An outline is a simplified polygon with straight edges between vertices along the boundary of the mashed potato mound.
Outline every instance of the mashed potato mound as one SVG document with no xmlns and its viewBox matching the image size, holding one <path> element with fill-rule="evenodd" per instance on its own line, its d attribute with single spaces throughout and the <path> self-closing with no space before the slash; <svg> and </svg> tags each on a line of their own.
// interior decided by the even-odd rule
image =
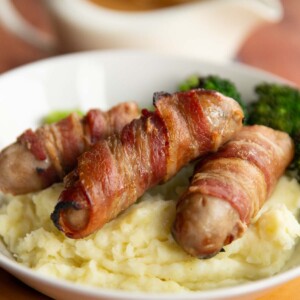
<svg viewBox="0 0 300 300">
<path fill-rule="evenodd" d="M 296 181 L 282 176 L 272 196 L 259 213 L 244 236 L 225 247 L 225 251 L 210 259 L 200 260 L 187 255 L 174 241 L 170 232 L 175 215 L 175 203 L 174 199 L 172 183 L 145 194 L 139 202 L 128 209 L 116 219 L 105 225 L 103 229 L 84 239 L 74 240 L 67 238 L 55 228 L 49 217 L 55 205 L 62 186 L 56 185 L 41 192 L 20 196 L 2 196 L 0 212 L 0 235 L 8 249 L 18 262 L 45 274 L 84 284 L 107 288 L 140 291 L 165 292 L 195 291 L 231 285 L 270 276 L 279 272 L 290 258 L 300 235 L 300 226 L 296 218 L 300 202 L 300 186 Z"/>
</svg>

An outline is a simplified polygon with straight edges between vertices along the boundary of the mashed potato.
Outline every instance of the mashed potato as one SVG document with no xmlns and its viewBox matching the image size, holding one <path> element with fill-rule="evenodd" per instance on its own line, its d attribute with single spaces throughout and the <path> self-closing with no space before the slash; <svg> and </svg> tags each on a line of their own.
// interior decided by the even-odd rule
<svg viewBox="0 0 300 300">
<path fill-rule="evenodd" d="M 144 195 L 138 203 L 132 206 L 116 219 L 88 238 L 77 240 L 68 239 L 54 227 L 49 217 L 53 209 L 62 186 L 56 185 L 38 193 L 14 197 L 10 196 L 2 197 L 0 212 L 0 235 L 8 249 L 18 262 L 42 273 L 84 284 L 115 289 L 165 292 L 196 291 L 241 283 L 273 275 L 282 269 L 291 256 L 300 233 L 300 226 L 296 218 L 300 201 L 300 187 L 297 182 L 282 176 L 273 195 L 257 216 L 244 236 L 225 248 L 225 252 L 220 253 L 212 259 L 200 260 L 190 257 L 173 241 L 170 231 L 175 215 L 175 206 L 174 195 L 182 192 L 180 188 L 174 190 L 173 186 L 178 184 L 177 179 L 167 185 L 155 189 Z"/>
</svg>

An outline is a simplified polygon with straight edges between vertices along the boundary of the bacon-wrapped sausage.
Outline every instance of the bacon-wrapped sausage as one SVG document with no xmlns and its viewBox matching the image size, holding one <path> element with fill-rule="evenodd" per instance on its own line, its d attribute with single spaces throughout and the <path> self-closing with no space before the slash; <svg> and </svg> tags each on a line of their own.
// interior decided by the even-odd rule
<svg viewBox="0 0 300 300">
<path fill-rule="evenodd" d="M 124 125 L 128 123 L 140 115 L 138 107 L 135 103 L 131 102 L 122 103 L 105 112 L 95 109 L 89 111 L 85 117 L 81 118 L 74 112 L 68 117 L 54 124 L 42 126 L 35 131 L 29 130 L 25 131 L 17 140 L 17 141 L 0 152 L 0 191 L 5 193 L 22 194 L 39 190 L 49 186 L 54 183 L 61 181 L 63 177 L 75 167 L 79 155 L 93 144 L 113 133 L 120 132 Z"/>
<path fill-rule="evenodd" d="M 69 237 L 74 238 L 83 238 L 101 227 L 138 199 L 146 190 L 155 185 L 169 179 L 181 169 L 185 164 L 201 155 L 217 150 L 219 146 L 231 138 L 242 126 L 243 113 L 237 102 L 216 92 L 198 89 L 190 92 L 172 94 L 158 93 L 154 94 L 154 104 L 157 109 L 153 112 L 143 111 L 143 116 L 124 127 L 120 135 L 115 135 L 96 144 L 79 158 L 77 169 L 67 176 L 65 188 L 61 194 L 59 200 L 51 217 L 55 225 Z"/>
<path fill-rule="evenodd" d="M 277 181 L 293 158 L 294 150 L 293 142 L 288 134 L 264 126 L 254 125 L 256 126 L 245 127 L 229 142 L 220 148 L 218 152 L 199 162 L 195 169 L 195 172 L 189 187 L 178 201 L 176 218 L 173 227 L 173 236 L 178 243 L 187 253 L 200 258 L 209 258 L 218 253 L 224 245 L 228 244 L 243 234 L 252 219 L 271 194 Z"/>
</svg>

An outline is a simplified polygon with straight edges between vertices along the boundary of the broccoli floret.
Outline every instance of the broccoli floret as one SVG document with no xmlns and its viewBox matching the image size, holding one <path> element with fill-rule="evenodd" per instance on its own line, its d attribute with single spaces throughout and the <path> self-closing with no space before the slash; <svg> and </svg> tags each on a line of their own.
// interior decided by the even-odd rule
<svg viewBox="0 0 300 300">
<path fill-rule="evenodd" d="M 244 112 L 245 118 L 247 120 L 247 111 L 246 106 L 244 102 L 241 97 L 241 95 L 237 89 L 234 83 L 227 79 L 225 79 L 215 75 L 211 75 L 204 77 L 194 75 L 189 77 L 183 82 L 179 86 L 179 91 L 187 91 L 192 89 L 201 88 L 209 90 L 214 90 L 234 99 L 240 104 Z"/>
<path fill-rule="evenodd" d="M 300 92 L 298 89 L 285 85 L 270 83 L 261 83 L 254 89 L 257 95 L 257 99 L 249 105 L 249 113 L 248 124 L 259 124 L 267 126 L 277 130 L 283 131 L 289 134 L 293 138 L 295 145 L 295 154 L 294 159 L 289 168 L 294 174 L 296 178 L 300 181 Z"/>
<path fill-rule="evenodd" d="M 276 84 L 263 83 L 256 86 L 255 91 L 258 99 L 249 105 L 249 124 L 259 124 L 268 126 L 274 129 L 277 129 L 286 132 L 292 136 L 300 132 L 300 92 L 295 88 L 289 86 Z"/>
<path fill-rule="evenodd" d="M 294 158 L 292 162 L 289 167 L 289 170 L 293 177 L 295 177 L 300 183 L 300 131 L 299 133 L 294 135 L 293 138 L 295 146 L 295 153 Z"/>
</svg>

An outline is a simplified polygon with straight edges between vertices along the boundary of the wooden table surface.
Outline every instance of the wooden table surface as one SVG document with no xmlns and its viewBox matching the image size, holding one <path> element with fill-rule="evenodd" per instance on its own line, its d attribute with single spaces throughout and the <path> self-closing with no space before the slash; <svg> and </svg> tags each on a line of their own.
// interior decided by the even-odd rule
<svg viewBox="0 0 300 300">
<path fill-rule="evenodd" d="M 282 0 L 285 10 L 285 15 L 283 21 L 275 25 L 269 25 L 259 28 L 248 37 L 238 53 L 237 57 L 240 61 L 259 68 L 269 71 L 286 78 L 300 86 L 300 0 Z M 33 48 L 12 35 L 0 26 L 0 73 L 29 62 L 55 55 L 60 53 L 47 53 Z M 4 270 L 0 268 L 0 299 L 21 299 L 50 299 L 22 283 Z M 13 1 L 21 12 L 30 20 L 33 25 L 38 26 L 46 32 L 55 35 L 51 22 L 48 17 L 47 13 L 39 0 L 15 0 Z M 273 290 L 256 300 L 275 300 L 300 299 L 299 292 L 300 278 L 289 282 Z"/>
</svg>

